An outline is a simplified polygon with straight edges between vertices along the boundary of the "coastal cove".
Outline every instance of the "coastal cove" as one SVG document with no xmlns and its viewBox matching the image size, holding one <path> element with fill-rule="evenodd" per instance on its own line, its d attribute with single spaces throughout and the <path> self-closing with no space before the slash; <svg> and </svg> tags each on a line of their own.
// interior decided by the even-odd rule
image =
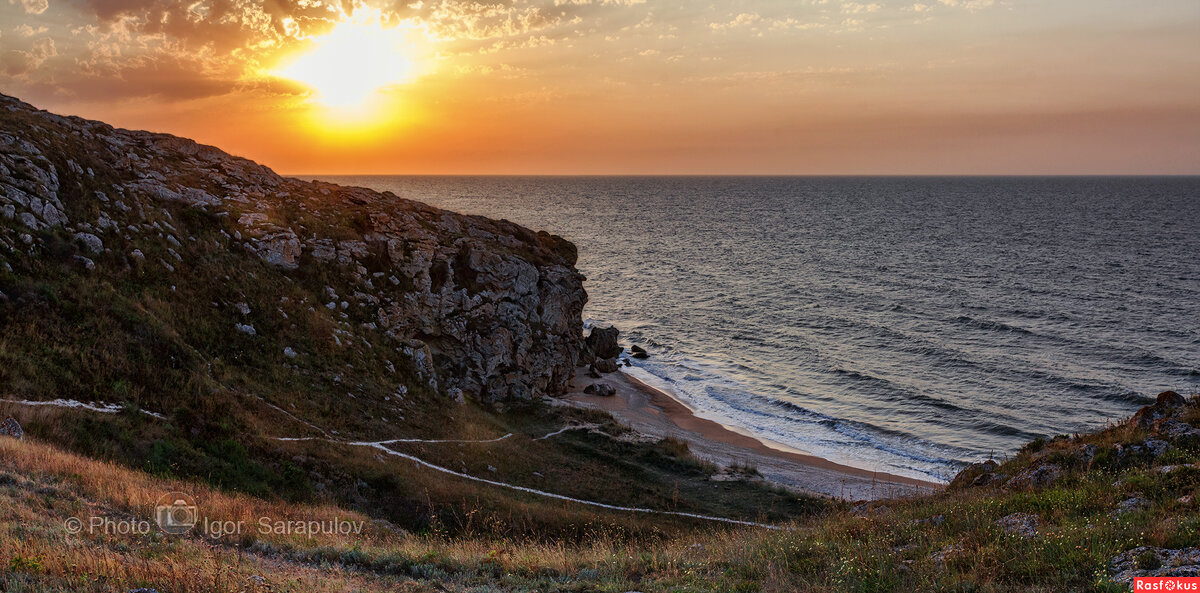
<svg viewBox="0 0 1200 593">
<path fill-rule="evenodd" d="M 506 219 L 563 236 L 577 245 L 589 301 L 583 313 L 591 325 L 615 325 L 626 344 L 644 347 L 652 356 L 632 363 L 699 415 L 747 434 L 847 466 L 933 482 L 947 482 L 967 463 L 1011 454 L 1031 439 L 1091 431 L 1130 414 L 1163 389 L 1200 390 L 1200 221 L 1191 215 L 1200 184 L 1196 177 L 501 177 L 357 176 L 320 179 L 392 192 L 458 212 Z"/>
<path fill-rule="evenodd" d="M 741 479 L 736 470 L 743 468 L 757 473 L 765 480 L 793 490 L 854 501 L 907 497 L 930 493 L 940 489 L 941 484 L 877 472 L 840 464 L 773 443 L 769 443 L 731 427 L 698 416 L 669 391 L 653 387 L 624 370 L 619 370 L 596 379 L 578 378 L 573 384 L 574 389 L 562 398 L 570 404 L 604 411 L 648 440 L 673 439 L 687 443 L 690 452 L 697 457 L 732 470 L 729 479 Z M 606 384 L 615 390 L 612 396 L 591 395 L 576 386 L 586 384 Z"/>
</svg>

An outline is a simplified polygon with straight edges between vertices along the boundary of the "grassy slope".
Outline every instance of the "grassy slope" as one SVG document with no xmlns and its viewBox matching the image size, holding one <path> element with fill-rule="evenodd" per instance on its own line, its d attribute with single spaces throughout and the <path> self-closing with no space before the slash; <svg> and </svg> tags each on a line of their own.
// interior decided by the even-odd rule
<svg viewBox="0 0 1200 593">
<path fill-rule="evenodd" d="M 245 255 L 203 247 L 215 221 L 197 220 L 187 273 L 169 274 L 152 266 L 113 274 L 80 274 L 69 259 L 79 247 L 47 235 L 54 257 L 5 254 L 15 272 L 0 271 L 4 332 L 0 339 L 0 384 L 8 398 L 124 401 L 126 412 L 108 415 L 0 404 L 0 415 L 20 416 L 35 440 L 19 446 L 1 439 L 0 565 L 9 590 L 127 590 L 126 585 L 149 584 L 161 590 L 242 590 L 252 574 L 266 576 L 278 590 L 421 590 L 441 581 L 456 589 L 706 591 L 944 590 L 948 591 L 1121 590 L 1107 580 L 1109 559 L 1140 544 L 1179 548 L 1200 541 L 1197 507 L 1177 502 L 1184 494 L 1200 495 L 1195 468 L 1161 475 L 1151 466 L 1199 460 L 1196 443 L 1185 444 L 1157 460 L 1100 455 L 1088 466 L 1075 451 L 1084 443 L 1140 442 L 1146 435 L 1121 427 L 1077 440 L 1059 440 L 1024 451 L 1000 470 L 1010 474 L 1047 457 L 1068 469 L 1065 479 L 1036 493 L 970 488 L 916 501 L 889 502 L 890 512 L 859 519 L 840 507 L 796 522 L 799 532 L 777 533 L 607 512 L 505 491 L 415 469 L 411 463 L 382 458 L 368 450 L 311 443 L 279 443 L 263 437 L 317 434 L 312 429 L 267 407 L 259 397 L 350 438 L 439 437 L 485 439 L 513 432 L 518 436 L 492 445 L 397 445 L 397 450 L 467 473 L 606 502 L 774 521 L 793 519 L 827 506 L 749 483 L 717 484 L 707 480 L 708 469 L 667 444 L 638 446 L 587 432 L 569 432 L 544 442 L 532 440 L 573 420 L 600 423 L 612 435 L 622 430 L 603 417 L 540 407 L 493 409 L 454 405 L 424 389 L 378 334 L 365 334 L 377 347 L 337 347 L 330 336 L 338 321 L 320 307 L 308 310 L 314 292 L 332 280 L 289 277 Z M 415 533 L 402 536 L 383 530 L 362 540 L 237 542 L 253 548 L 119 536 L 74 544 L 60 527 L 63 518 L 94 513 L 149 517 L 145 498 L 163 487 L 194 492 L 215 488 L 235 506 L 295 516 L 324 516 L 337 504 L 389 520 Z M 1040 537 L 1028 539 L 1006 534 L 994 521 L 1014 511 L 1038 514 Z M 231 305 L 249 303 L 252 323 L 273 337 L 267 345 L 228 330 L 244 318 Z M 1150 507 L 1114 520 L 1112 510 L 1134 491 L 1151 500 Z M 39 442 L 118 462 L 119 467 L 71 456 Z M 295 360 L 281 355 L 284 344 L 302 352 Z M 175 226 L 190 225 L 187 213 L 175 212 Z M 98 467 L 109 475 L 97 484 L 89 483 Z M 140 413 L 138 407 L 165 414 L 164 421 Z M 941 515 L 940 525 L 910 523 Z M 403 400 L 393 397 L 399 384 L 409 388 Z"/>
<path fill-rule="evenodd" d="M 176 203 L 147 203 L 143 213 L 113 214 L 118 226 L 137 225 L 139 231 L 104 233 L 105 253 L 94 254 L 60 228 L 35 232 L 34 247 L 0 248 L 0 399 L 100 401 L 125 405 L 125 413 L 108 415 L 0 403 L 0 417 L 15 416 L 34 437 L 86 455 L 165 477 L 187 479 L 270 500 L 347 505 L 415 531 L 442 530 L 451 533 L 482 529 L 470 509 L 490 514 L 487 529 L 507 536 L 580 538 L 593 520 L 632 537 L 677 529 L 689 522 L 628 517 L 579 508 L 424 471 L 367 450 L 314 443 L 280 443 L 271 437 L 318 436 L 309 423 L 349 441 L 400 438 L 488 439 L 514 431 L 514 439 L 486 448 L 398 445 L 396 449 L 466 473 L 601 502 L 760 520 L 782 520 L 824 504 L 748 481 L 713 485 L 710 468 L 672 447 L 627 443 L 583 433 L 568 433 L 545 442 L 532 439 L 573 422 L 601 422 L 613 435 L 620 431 L 609 419 L 541 406 L 513 408 L 458 405 L 427 387 L 393 338 L 364 324 L 376 320 L 364 309 L 328 310 L 326 286 L 348 296 L 356 288 L 338 269 L 306 260 L 292 273 L 267 264 L 232 240 L 237 213 L 223 217 Z M 94 217 L 98 191 L 115 180 L 80 140 L 67 135 L 50 155 L 60 172 L 69 171 L 65 158 L 96 168 L 96 176 L 64 177 L 60 196 L 71 219 Z M 288 220 L 334 237 L 338 227 L 329 215 L 355 206 L 335 203 L 287 213 Z M 27 231 L 18 221 L 0 218 L 0 235 L 14 238 Z M 128 268 L 126 254 L 138 249 L 146 258 Z M 251 324 L 256 336 L 235 331 L 235 324 Z M 76 256 L 93 259 L 94 269 L 84 270 Z M 21 112 L 5 112 L 3 118 L 29 118 Z M 22 121 L 5 121 L 18 130 Z"/>
<path fill-rule="evenodd" d="M 967 487 L 916 500 L 885 502 L 862 517 L 843 506 L 791 523 L 794 531 L 709 527 L 633 538 L 596 521 L 577 542 L 538 542 L 480 532 L 452 536 L 436 531 L 410 535 L 373 522 L 360 537 L 325 536 L 314 538 L 261 535 L 218 541 L 157 536 L 69 536 L 61 526 L 67 517 L 149 517 L 156 493 L 174 489 L 195 492 L 204 515 L 211 519 L 296 518 L 365 517 L 333 506 L 286 504 L 157 477 L 69 453 L 35 441 L 0 440 L 0 555 L 5 573 L 0 584 L 8 590 L 108 591 L 148 585 L 167 591 L 266 591 L 252 576 L 260 576 L 275 591 L 510 590 L 531 591 L 753 591 L 1125 591 L 1110 579 L 1109 561 L 1118 554 L 1141 545 L 1177 548 L 1200 543 L 1200 517 L 1195 502 L 1181 502 L 1181 497 L 1200 495 L 1200 466 L 1183 467 L 1165 474 L 1156 467 L 1200 462 L 1200 441 L 1180 441 L 1163 456 L 1110 454 L 1115 443 L 1141 443 L 1148 435 L 1123 425 L 1090 435 L 1033 443 L 997 470 L 1010 475 L 1049 461 L 1064 468 L 1064 476 L 1045 488 L 1010 492 L 991 487 Z M 1008 534 L 996 521 L 1014 511 L 1039 516 L 1036 537 Z M 1135 493 L 1149 501 L 1142 509 L 1120 516 L 1113 515 L 1119 503 Z M 1194 426 L 1200 424 L 1200 405 L 1194 401 L 1183 417 Z M 1088 443 L 1102 452 L 1089 462 L 1081 454 Z"/>
</svg>

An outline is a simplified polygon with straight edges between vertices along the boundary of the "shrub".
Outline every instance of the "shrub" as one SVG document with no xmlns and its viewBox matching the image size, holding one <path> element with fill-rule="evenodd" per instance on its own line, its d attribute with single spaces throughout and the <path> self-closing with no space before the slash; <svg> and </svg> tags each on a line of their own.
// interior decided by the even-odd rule
<svg viewBox="0 0 1200 593">
<path fill-rule="evenodd" d="M 1139 570 L 1153 570 L 1161 567 L 1161 563 L 1156 553 L 1150 549 L 1140 554 L 1136 559 L 1136 565 Z"/>
<path fill-rule="evenodd" d="M 10 561 L 8 567 L 11 572 L 40 573 L 43 569 L 43 560 L 41 556 L 28 557 L 20 555 L 16 555 Z"/>
</svg>

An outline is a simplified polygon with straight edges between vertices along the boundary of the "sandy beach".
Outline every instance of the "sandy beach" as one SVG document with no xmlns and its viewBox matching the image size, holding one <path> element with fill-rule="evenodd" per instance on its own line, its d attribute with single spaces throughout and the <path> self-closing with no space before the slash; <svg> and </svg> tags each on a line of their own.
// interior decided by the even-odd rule
<svg viewBox="0 0 1200 593">
<path fill-rule="evenodd" d="M 562 399 L 573 405 L 604 410 L 637 432 L 656 438 L 673 437 L 687 442 L 692 453 L 700 458 L 724 466 L 738 464 L 754 466 L 766 480 L 794 490 L 852 500 L 867 500 L 908 496 L 931 492 L 942 486 L 935 483 L 847 466 L 775 444 L 769 444 L 716 422 L 698 416 L 670 394 L 650 386 L 624 372 L 605 374 L 600 380 L 577 376 L 573 384 L 573 391 Z M 616 396 L 607 397 L 584 394 L 582 388 L 593 383 L 603 383 L 614 387 Z"/>
</svg>

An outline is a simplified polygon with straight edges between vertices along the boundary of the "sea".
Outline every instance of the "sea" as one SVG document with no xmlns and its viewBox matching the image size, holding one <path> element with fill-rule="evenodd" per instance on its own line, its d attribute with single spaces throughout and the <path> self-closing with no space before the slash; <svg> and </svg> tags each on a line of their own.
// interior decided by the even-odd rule
<svg viewBox="0 0 1200 593">
<path fill-rule="evenodd" d="M 578 268 L 587 276 L 587 323 L 618 326 L 624 345 L 640 345 L 651 354 L 631 371 L 672 393 L 699 414 L 772 442 L 852 466 L 928 480 L 948 481 L 965 463 L 1012 454 L 1030 439 L 1088 431 L 1122 420 L 1163 390 L 1200 393 L 1200 177 L 604 177 L 338 176 L 320 180 L 372 188 L 459 212 L 501 218 L 566 237 L 579 247 Z"/>
</svg>

